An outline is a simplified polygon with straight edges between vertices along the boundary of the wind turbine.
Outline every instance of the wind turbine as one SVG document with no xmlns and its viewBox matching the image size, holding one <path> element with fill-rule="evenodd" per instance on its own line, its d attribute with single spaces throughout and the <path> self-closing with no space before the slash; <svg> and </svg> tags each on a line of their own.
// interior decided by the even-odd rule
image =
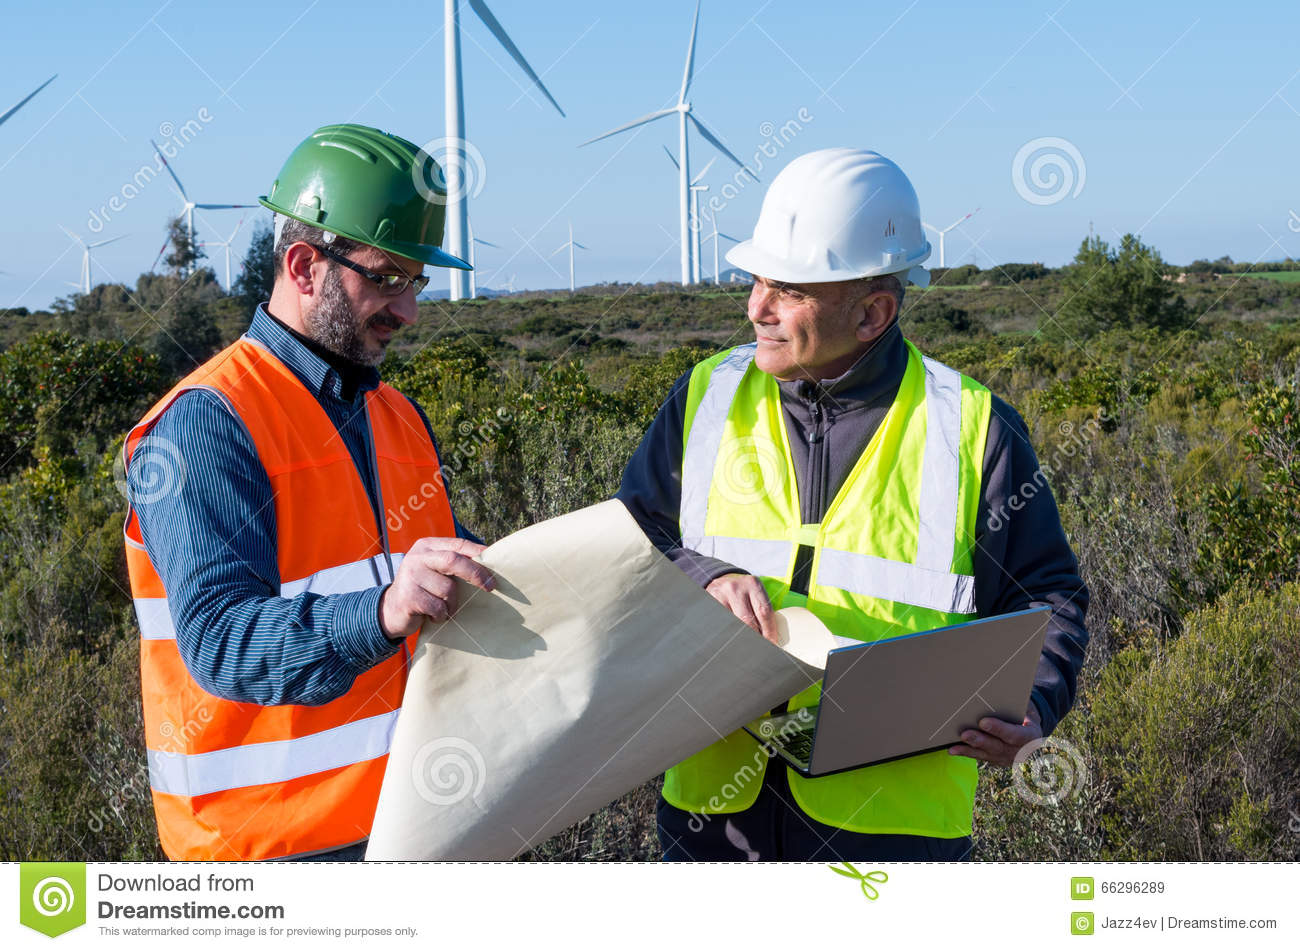
<svg viewBox="0 0 1300 951">
<path fill-rule="evenodd" d="M 938 234 L 939 238 L 939 267 L 946 267 L 945 243 L 946 234 L 970 218 L 981 209 L 977 207 L 975 210 L 958 219 L 946 228 L 941 230 L 931 225 L 923 223 L 924 227 L 928 228 Z"/>
<path fill-rule="evenodd" d="M 474 246 L 478 244 L 499 250 L 499 246 L 485 240 L 474 237 L 472 223 L 467 221 L 468 225 L 469 253 L 468 261 L 472 268 L 476 268 L 476 257 Z M 477 297 L 476 270 L 467 271 L 469 278 L 469 295 L 472 299 Z"/>
<path fill-rule="evenodd" d="M 20 109 L 24 105 L 54 80 L 57 76 L 57 74 L 51 77 L 2 115 L 0 115 L 0 124 L 2 124 Z"/>
<path fill-rule="evenodd" d="M 212 241 L 200 243 L 205 246 L 210 245 L 224 248 L 225 260 L 226 282 L 226 290 L 228 294 L 232 288 L 231 277 L 231 245 L 235 237 L 242 226 L 244 217 L 241 217 L 236 227 L 231 233 L 229 237 L 223 241 Z"/>
<path fill-rule="evenodd" d="M 715 287 L 720 285 L 719 257 L 719 239 L 725 239 L 735 243 L 739 243 L 740 239 L 718 231 L 716 224 L 716 215 L 711 213 L 709 216 L 712 227 L 712 232 L 709 236 L 713 241 L 714 283 Z"/>
<path fill-rule="evenodd" d="M 445 0 L 444 7 L 445 93 L 445 136 L 447 151 L 443 172 L 447 184 L 446 251 L 464 260 L 469 261 L 471 244 L 469 235 L 466 157 L 461 146 L 465 139 L 465 122 L 459 22 L 459 0 Z M 566 115 L 487 6 L 482 0 L 466 0 L 469 6 L 514 60 L 561 115 Z M 450 299 L 456 301 L 470 294 L 469 273 L 461 269 L 450 269 Z"/>
<path fill-rule="evenodd" d="M 255 208 L 260 206 L 247 204 L 226 204 L 196 203 L 190 199 L 179 179 L 159 147 L 150 138 L 150 142 L 163 165 L 167 170 L 175 185 L 179 195 L 185 204 L 182 212 L 186 217 L 188 238 L 191 246 L 194 246 L 194 233 L 193 214 L 195 209 L 210 210 L 215 210 L 245 208 Z"/>
<path fill-rule="evenodd" d="M 82 293 L 89 294 L 91 289 L 91 250 L 114 242 L 128 236 L 126 235 L 88 244 L 77 234 L 60 225 L 62 230 L 83 247 L 83 254 L 79 284 Z"/>
<path fill-rule="evenodd" d="M 723 144 L 721 140 L 693 113 L 692 106 L 686 99 L 693 76 L 693 65 L 700 9 L 698 0 L 688 49 L 682 83 L 675 106 L 654 112 L 582 143 L 581 147 L 670 115 L 677 115 L 679 122 L 679 156 L 678 164 L 679 180 L 681 281 L 683 285 L 690 283 L 692 273 L 689 214 L 691 180 L 689 175 L 688 122 L 694 123 L 697 133 L 757 181 L 757 176 Z"/>
<path fill-rule="evenodd" d="M 569 252 L 569 289 L 572 295 L 575 289 L 574 249 L 590 250 L 585 245 L 575 242 L 573 238 L 572 225 L 570 220 L 568 230 L 569 236 L 568 241 L 563 244 L 553 252 L 552 256 L 559 253 L 567 248 Z"/>
</svg>

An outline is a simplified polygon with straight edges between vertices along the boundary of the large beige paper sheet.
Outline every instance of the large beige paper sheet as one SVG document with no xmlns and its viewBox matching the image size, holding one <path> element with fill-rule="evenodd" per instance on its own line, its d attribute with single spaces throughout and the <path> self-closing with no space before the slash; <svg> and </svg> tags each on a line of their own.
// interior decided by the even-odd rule
<svg viewBox="0 0 1300 951">
<path fill-rule="evenodd" d="M 512 858 L 753 719 L 817 679 L 835 639 L 807 610 L 780 611 L 784 650 L 747 628 L 653 548 L 620 502 L 611 501 L 527 528 L 489 547 L 480 560 L 495 573 L 498 588 L 490 594 L 462 585 L 462 607 L 450 622 L 426 625 L 414 654 L 366 856 L 371 860 L 502 860 Z"/>
</svg>

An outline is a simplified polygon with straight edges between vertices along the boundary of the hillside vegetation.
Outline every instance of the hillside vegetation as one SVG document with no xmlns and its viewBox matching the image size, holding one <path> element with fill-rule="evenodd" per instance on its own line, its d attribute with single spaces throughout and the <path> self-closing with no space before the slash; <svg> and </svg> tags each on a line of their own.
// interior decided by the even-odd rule
<svg viewBox="0 0 1300 951">
<path fill-rule="evenodd" d="M 987 384 L 1023 414 L 1092 595 L 1089 649 L 1075 708 L 1028 770 L 984 770 L 976 811 L 977 859 L 1296 859 L 1300 857 L 1300 518 L 1300 282 L 1261 279 L 1229 261 L 1173 270 L 1134 238 L 1116 247 L 1085 241 L 1074 264 L 1058 271 L 1031 264 L 937 272 L 933 287 L 907 293 L 903 328 L 925 351 Z M 149 796 L 140 711 L 138 640 L 123 560 L 120 450 L 125 430 L 181 375 L 247 327 L 249 300 L 223 294 L 207 269 L 190 276 L 143 275 L 135 288 L 102 285 L 44 312 L 0 311 L 0 859 L 160 859 Z M 400 335 L 381 373 L 425 408 L 438 437 L 455 508 L 463 523 L 490 542 L 533 522 L 606 499 L 673 379 L 707 353 L 751 339 L 742 286 L 658 289 L 614 285 L 584 293 L 421 304 L 421 321 Z M 653 782 L 575 826 L 526 856 L 532 859 L 653 859 Z"/>
</svg>

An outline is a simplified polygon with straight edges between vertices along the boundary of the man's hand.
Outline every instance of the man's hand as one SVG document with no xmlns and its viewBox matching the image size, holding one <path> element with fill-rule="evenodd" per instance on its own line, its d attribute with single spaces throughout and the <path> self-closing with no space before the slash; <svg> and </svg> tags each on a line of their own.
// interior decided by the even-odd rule
<svg viewBox="0 0 1300 951">
<path fill-rule="evenodd" d="M 451 617 L 457 610 L 456 584 L 454 579 L 459 578 L 486 591 L 492 591 L 495 581 L 490 571 L 471 559 L 485 551 L 485 546 L 464 539 L 427 537 L 417 541 L 404 558 L 393 582 L 384 593 L 379 604 L 379 616 L 382 629 L 391 640 L 401 640 L 416 632 L 426 620 L 443 621 Z"/>
<path fill-rule="evenodd" d="M 965 742 L 949 748 L 949 754 L 967 756 L 997 765 L 1010 766 L 1021 748 L 1030 742 L 1043 736 L 1040 714 L 1031 700 L 1027 714 L 1021 725 L 987 716 L 978 723 L 979 729 L 969 729 L 963 732 L 961 738 Z"/>
<path fill-rule="evenodd" d="M 708 584 L 706 591 L 735 615 L 738 619 L 776 645 L 779 641 L 779 635 L 774 612 L 767 594 L 758 578 L 747 574 L 733 573 L 720 576 Z"/>
</svg>

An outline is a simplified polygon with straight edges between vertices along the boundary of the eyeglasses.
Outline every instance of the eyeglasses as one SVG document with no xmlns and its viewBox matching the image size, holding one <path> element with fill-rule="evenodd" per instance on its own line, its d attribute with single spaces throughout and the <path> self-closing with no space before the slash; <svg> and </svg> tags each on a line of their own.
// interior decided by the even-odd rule
<svg viewBox="0 0 1300 951">
<path fill-rule="evenodd" d="M 376 285 L 384 296 L 398 296 L 405 292 L 408 286 L 412 288 L 417 296 L 425 289 L 431 278 L 423 274 L 413 278 L 403 274 L 383 274 L 369 270 L 328 247 L 316 245 L 311 246 L 326 257 L 356 272 Z"/>
</svg>

